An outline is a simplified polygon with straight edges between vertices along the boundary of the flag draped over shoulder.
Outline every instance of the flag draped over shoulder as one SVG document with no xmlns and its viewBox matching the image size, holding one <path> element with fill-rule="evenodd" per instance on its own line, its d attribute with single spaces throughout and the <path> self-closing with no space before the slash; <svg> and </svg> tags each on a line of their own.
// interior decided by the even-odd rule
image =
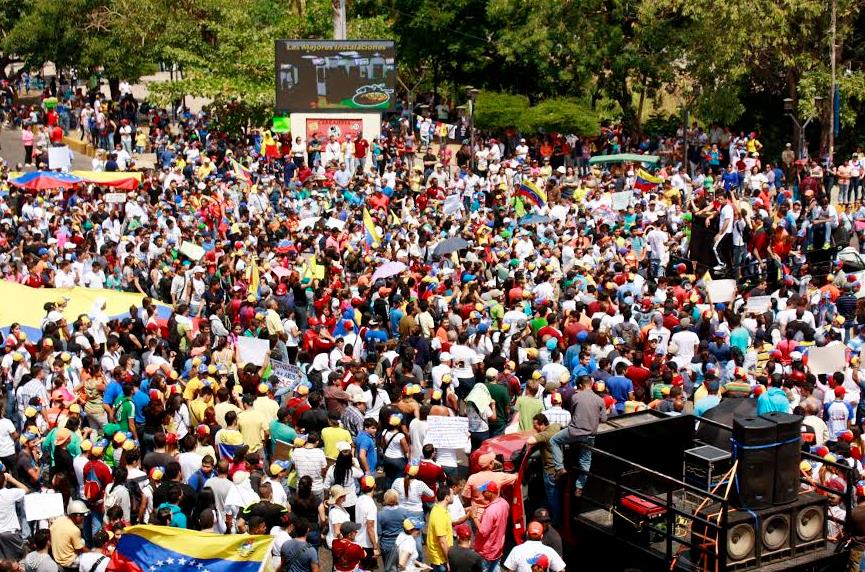
<svg viewBox="0 0 865 572">
<path fill-rule="evenodd" d="M 381 244 L 382 240 L 376 229 L 374 222 L 368 210 L 364 207 L 363 214 L 363 222 L 367 237 L 367 243 L 371 246 L 376 246 Z"/>
<path fill-rule="evenodd" d="M 662 178 L 653 175 L 642 169 L 638 169 L 634 187 L 642 191 L 650 191 L 663 182 Z"/>
<path fill-rule="evenodd" d="M 168 527 L 148 525 L 137 525 L 125 529 L 107 567 L 107 572 L 205 572 L 258 572 L 262 569 L 273 540 L 269 535 L 222 535 Z"/>
<path fill-rule="evenodd" d="M 521 197 L 526 201 L 538 207 L 541 207 L 545 205 L 547 201 L 547 197 L 545 192 L 532 182 L 528 180 L 524 180 L 517 185 L 515 189 L 516 194 Z"/>
</svg>

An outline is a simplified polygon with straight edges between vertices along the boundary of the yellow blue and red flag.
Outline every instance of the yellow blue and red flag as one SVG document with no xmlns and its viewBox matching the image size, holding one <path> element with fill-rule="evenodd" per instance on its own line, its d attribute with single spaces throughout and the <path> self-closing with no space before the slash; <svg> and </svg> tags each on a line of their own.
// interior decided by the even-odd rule
<svg viewBox="0 0 865 572">
<path fill-rule="evenodd" d="M 663 182 L 662 178 L 653 175 L 642 169 L 638 169 L 634 187 L 644 192 L 650 191 Z"/>
<path fill-rule="evenodd" d="M 239 162 L 235 159 L 231 159 L 231 164 L 233 173 L 236 178 L 243 181 L 248 185 L 252 184 L 252 175 L 250 171 Z"/>
<path fill-rule="evenodd" d="M 382 240 L 377 230 L 374 222 L 368 210 L 364 207 L 363 214 L 363 221 L 366 237 L 366 241 L 369 246 L 376 247 L 381 244 Z"/>
<path fill-rule="evenodd" d="M 538 207 L 541 207 L 545 205 L 547 201 L 547 197 L 545 191 L 541 189 L 530 180 L 525 180 L 516 185 L 516 193 L 525 200 L 533 204 Z"/>
<path fill-rule="evenodd" d="M 107 568 L 107 572 L 156 572 L 160 571 L 183 572 L 259 572 L 263 567 L 273 540 L 269 535 L 223 535 L 162 526 L 136 525 L 124 530 Z"/>
</svg>

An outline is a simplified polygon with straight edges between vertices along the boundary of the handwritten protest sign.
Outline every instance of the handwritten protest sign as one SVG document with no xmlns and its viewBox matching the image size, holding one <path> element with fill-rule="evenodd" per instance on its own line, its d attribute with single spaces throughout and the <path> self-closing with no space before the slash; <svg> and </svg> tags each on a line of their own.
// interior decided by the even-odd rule
<svg viewBox="0 0 865 572">
<path fill-rule="evenodd" d="M 461 449 L 465 448 L 469 436 L 468 429 L 468 421 L 467 417 L 447 417 L 430 415 L 427 419 L 427 432 L 424 440 L 424 444 L 431 444 L 437 448 Z"/>
<path fill-rule="evenodd" d="M 762 314 L 771 309 L 771 296 L 751 296 L 746 303 L 746 312 L 754 314 Z"/>
<path fill-rule="evenodd" d="M 127 199 L 127 194 L 124 192 L 117 193 L 107 193 L 103 196 L 106 203 L 112 204 L 116 204 L 125 203 Z"/>
<path fill-rule="evenodd" d="M 632 196 L 633 196 L 632 191 L 628 190 L 630 191 L 616 192 L 611 194 L 612 204 L 612 208 L 617 211 L 623 211 L 627 209 L 631 202 Z"/>
<path fill-rule="evenodd" d="M 301 369 L 295 365 L 277 360 L 271 360 L 270 364 L 272 369 L 272 374 L 280 379 L 280 386 L 288 387 L 292 387 L 303 381 L 306 377 Z"/>
<path fill-rule="evenodd" d="M 196 262 L 203 258 L 205 252 L 204 248 L 190 241 L 184 241 L 179 248 L 179 252 L 191 260 Z"/>
</svg>

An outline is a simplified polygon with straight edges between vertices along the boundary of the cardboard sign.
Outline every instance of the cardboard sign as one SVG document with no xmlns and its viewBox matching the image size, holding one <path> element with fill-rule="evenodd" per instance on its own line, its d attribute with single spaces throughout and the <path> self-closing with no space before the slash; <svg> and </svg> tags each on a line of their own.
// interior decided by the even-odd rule
<svg viewBox="0 0 865 572">
<path fill-rule="evenodd" d="M 835 343 L 831 345 L 823 347 L 813 347 L 808 350 L 808 367 L 814 375 L 826 374 L 830 375 L 838 371 L 842 371 L 846 366 L 846 357 L 845 346 L 839 343 Z"/>
<path fill-rule="evenodd" d="M 454 417 L 434 416 L 427 417 L 427 430 L 423 444 L 431 444 L 437 448 L 462 449 L 466 447 L 466 442 L 469 438 L 468 423 L 468 417 Z"/>
<path fill-rule="evenodd" d="M 444 200 L 442 206 L 442 212 L 447 215 L 452 214 L 461 213 L 463 206 L 460 196 L 457 194 L 453 194 L 447 196 Z"/>
<path fill-rule="evenodd" d="M 24 495 L 24 505 L 25 517 L 27 521 L 36 521 L 45 520 L 62 516 L 65 514 L 62 494 L 58 493 L 33 493 Z"/>
<path fill-rule="evenodd" d="M 251 363 L 257 366 L 262 366 L 264 362 L 270 347 L 269 341 L 262 339 L 243 336 L 237 339 L 238 362 L 241 364 Z"/>
<path fill-rule="evenodd" d="M 127 198 L 126 193 L 105 193 L 104 198 L 105 202 L 111 204 L 121 204 L 126 202 Z"/>
</svg>

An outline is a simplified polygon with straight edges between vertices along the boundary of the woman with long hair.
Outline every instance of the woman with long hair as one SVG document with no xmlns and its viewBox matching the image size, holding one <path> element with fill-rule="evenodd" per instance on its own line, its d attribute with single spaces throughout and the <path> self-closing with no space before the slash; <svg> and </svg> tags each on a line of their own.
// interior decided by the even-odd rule
<svg viewBox="0 0 865 572">
<path fill-rule="evenodd" d="M 128 470 L 124 467 L 115 467 L 112 474 L 112 482 L 105 489 L 105 494 L 104 501 L 106 510 L 116 506 L 121 508 L 124 522 L 131 522 L 131 499 L 127 484 Z"/>
<path fill-rule="evenodd" d="M 289 503 L 291 508 L 292 515 L 302 519 L 309 523 L 310 528 L 307 537 L 307 542 L 317 549 L 321 541 L 318 508 L 320 504 L 312 490 L 312 478 L 308 476 L 303 476 L 298 480 L 297 489 L 295 494 Z"/>
<path fill-rule="evenodd" d="M 346 491 L 346 498 L 342 505 L 354 521 L 355 505 L 357 501 L 357 479 L 363 476 L 363 472 L 360 467 L 358 461 L 352 453 L 352 449 L 351 445 L 345 442 L 337 443 L 338 454 L 334 463 L 328 469 L 324 479 L 324 484 L 325 488 L 329 488 L 336 484 L 341 485 Z"/>
</svg>

